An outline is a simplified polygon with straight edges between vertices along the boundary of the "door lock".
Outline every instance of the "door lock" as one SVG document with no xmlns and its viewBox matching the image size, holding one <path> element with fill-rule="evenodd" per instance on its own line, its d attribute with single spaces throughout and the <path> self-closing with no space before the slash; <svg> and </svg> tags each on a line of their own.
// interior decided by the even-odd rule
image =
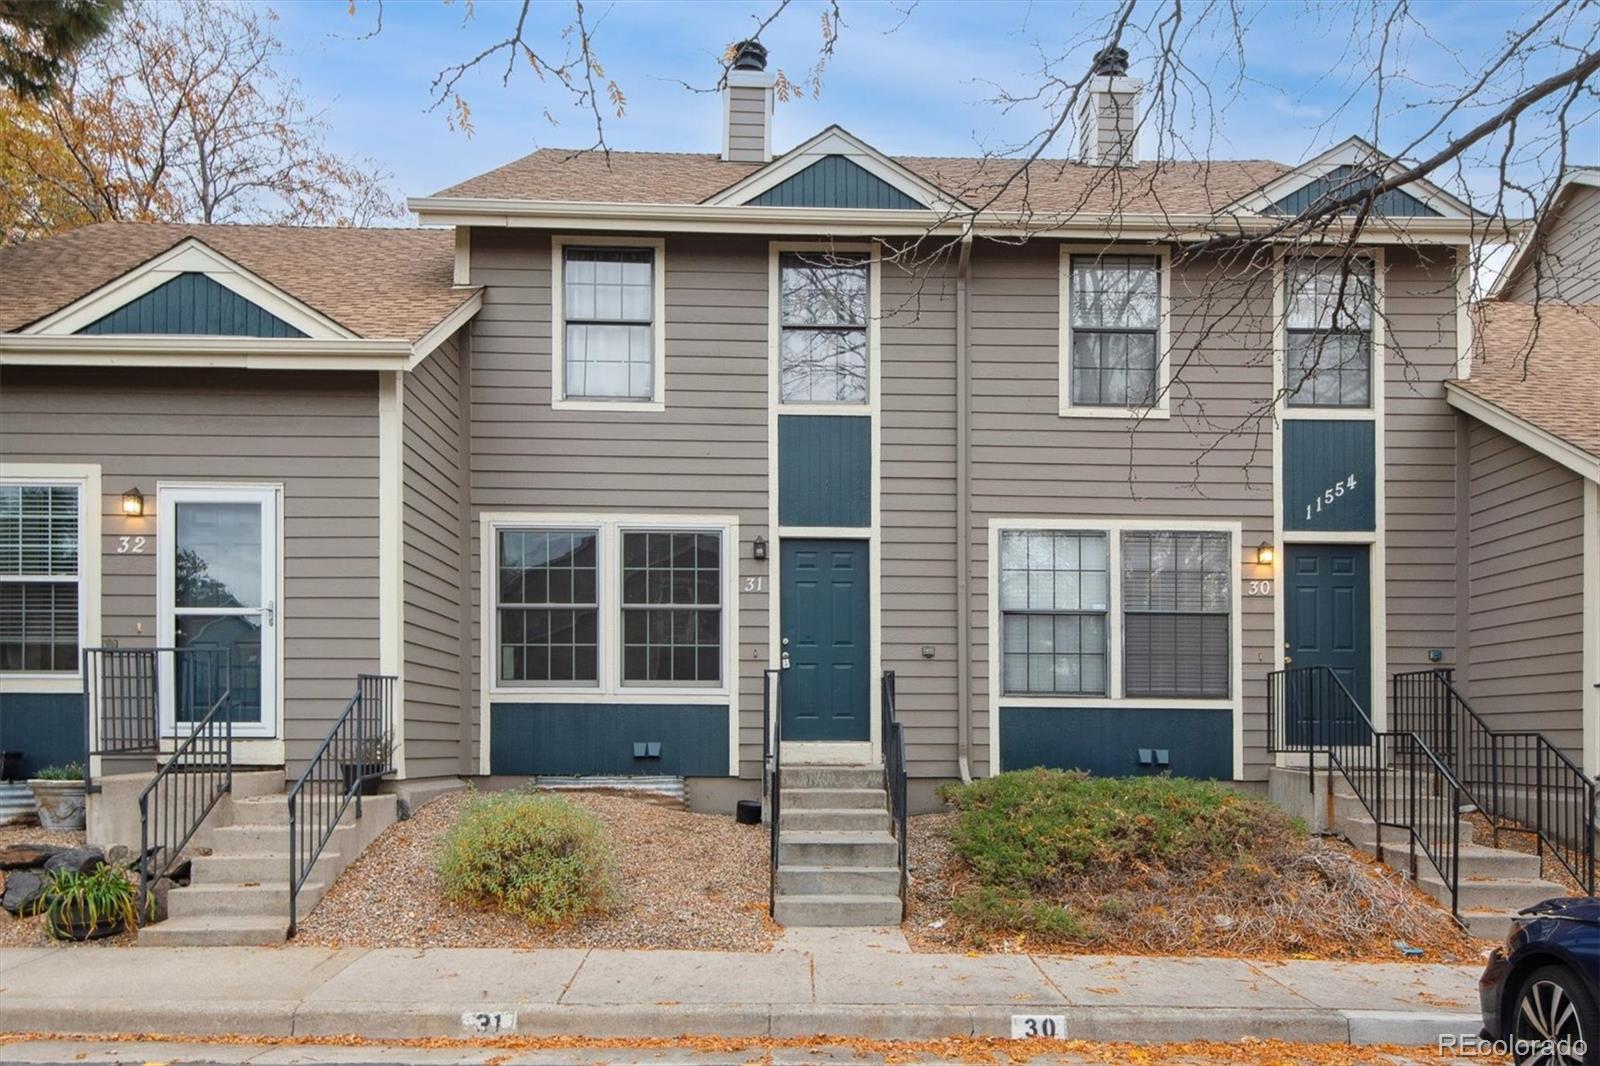
<svg viewBox="0 0 1600 1066">
<path fill-rule="evenodd" d="M 787 651 L 781 652 L 780 665 L 780 669 L 785 670 L 789 669 L 791 665 L 790 655 Z"/>
<path fill-rule="evenodd" d="M 1292 656 L 1286 655 L 1283 658 L 1283 666 L 1289 666 L 1292 662 Z"/>
</svg>

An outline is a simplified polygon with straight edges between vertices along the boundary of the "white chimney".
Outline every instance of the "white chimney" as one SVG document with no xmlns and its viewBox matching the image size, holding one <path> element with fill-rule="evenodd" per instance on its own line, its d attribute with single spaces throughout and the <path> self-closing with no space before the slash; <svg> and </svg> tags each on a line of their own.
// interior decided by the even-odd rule
<svg viewBox="0 0 1600 1066">
<path fill-rule="evenodd" d="M 1096 53 L 1090 78 L 1086 84 L 1079 112 L 1080 157 L 1083 163 L 1094 165 L 1132 165 L 1138 163 L 1138 129 L 1141 82 L 1128 77 L 1128 53 L 1124 48 L 1108 47 Z"/>
<path fill-rule="evenodd" d="M 772 159 L 771 140 L 775 76 L 766 71 L 767 50 L 758 41 L 747 40 L 735 45 L 735 57 L 727 75 L 724 96 L 724 137 L 722 158 L 727 161 L 765 163 Z"/>
</svg>

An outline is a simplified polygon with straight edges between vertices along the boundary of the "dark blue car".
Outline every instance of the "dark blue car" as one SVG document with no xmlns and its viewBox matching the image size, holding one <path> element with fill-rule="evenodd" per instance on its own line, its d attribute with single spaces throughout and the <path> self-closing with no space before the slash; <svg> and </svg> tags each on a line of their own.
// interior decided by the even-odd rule
<svg viewBox="0 0 1600 1066">
<path fill-rule="evenodd" d="M 1519 1066 L 1600 1066 L 1600 921 L 1600 900 L 1589 897 L 1552 899 L 1521 911 L 1504 945 L 1493 952 L 1479 984 L 1485 1039 L 1504 1043 Z"/>
</svg>

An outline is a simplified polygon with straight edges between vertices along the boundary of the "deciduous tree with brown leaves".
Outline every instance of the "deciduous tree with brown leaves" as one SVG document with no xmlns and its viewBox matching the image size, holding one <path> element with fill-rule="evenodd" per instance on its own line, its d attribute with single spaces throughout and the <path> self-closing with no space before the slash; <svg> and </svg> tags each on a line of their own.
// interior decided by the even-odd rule
<svg viewBox="0 0 1600 1066">
<path fill-rule="evenodd" d="M 100 220 L 151 220 L 357 226 L 400 214 L 401 207 L 387 186 L 388 175 L 374 161 L 342 155 L 327 148 L 327 121 L 276 67 L 283 50 L 271 16 L 240 5 L 138 0 L 128 5 L 110 31 L 61 78 L 57 92 L 38 98 L 0 90 L 0 242 L 13 243 Z"/>
</svg>

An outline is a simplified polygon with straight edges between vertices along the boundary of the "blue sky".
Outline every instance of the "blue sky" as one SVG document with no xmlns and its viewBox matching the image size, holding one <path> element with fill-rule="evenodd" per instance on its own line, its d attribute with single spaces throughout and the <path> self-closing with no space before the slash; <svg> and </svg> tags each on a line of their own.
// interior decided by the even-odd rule
<svg viewBox="0 0 1600 1066">
<path fill-rule="evenodd" d="M 331 123 L 334 147 L 374 157 L 393 172 L 399 192 L 423 195 L 543 146 L 583 147 L 592 142 L 592 128 L 553 84 L 542 83 L 519 61 L 507 86 L 499 82 L 504 63 L 477 71 L 463 83 L 476 130 L 472 137 L 449 127 L 444 110 L 429 113 L 429 83 L 442 66 L 466 58 L 506 32 L 517 10 L 509 0 L 477 0 L 468 19 L 465 0 L 386 0 L 381 31 L 372 36 L 377 8 L 363 0 L 352 17 L 344 0 L 302 0 L 271 5 L 288 50 L 284 66 Z M 1061 73 L 1076 75 L 1093 50 L 1083 31 L 1111 10 L 1107 3 L 985 2 L 870 3 L 842 0 L 846 21 L 820 96 L 778 105 L 774 142 L 779 151 L 836 121 L 889 153 L 964 155 L 1017 143 L 1041 128 L 1048 111 L 1035 103 L 1004 109 L 993 102 L 997 85 L 1018 92 L 1037 85 L 1041 55 L 1067 53 Z M 1232 43 L 1221 34 L 1195 39 L 1184 55 L 1224 98 L 1216 110 L 1214 157 L 1303 160 L 1352 133 L 1372 135 L 1372 93 L 1351 78 L 1367 65 L 1345 47 L 1352 16 L 1349 4 L 1280 3 L 1246 5 L 1245 84 L 1226 94 Z M 717 77 L 716 55 L 773 7 L 773 0 L 588 2 L 597 53 L 629 98 L 626 117 L 607 119 L 607 139 L 616 150 L 719 150 L 721 109 L 714 95 L 689 92 L 679 82 L 708 85 Z M 1510 30 L 1530 19 L 1530 3 L 1495 0 L 1421 0 L 1412 6 L 1427 32 L 1411 31 L 1397 54 L 1408 80 L 1391 85 L 1379 136 L 1389 150 L 1408 142 L 1430 121 L 1439 87 L 1460 84 Z M 798 78 L 818 55 L 820 3 L 795 0 L 790 10 L 762 35 L 775 66 Z M 533 5 L 534 40 L 558 52 L 570 4 L 540 0 Z M 1591 116 L 1571 137 L 1575 162 L 1600 163 L 1600 134 Z M 1149 44 L 1129 40 L 1135 76 L 1148 76 Z M 1470 113 L 1429 140 L 1435 145 L 1477 119 Z M 1481 191 L 1491 174 L 1481 167 L 1466 174 L 1471 187 Z M 1531 69 L 1496 81 L 1534 80 L 1546 71 Z M 1201 112 L 1196 128 L 1211 130 L 1210 112 Z"/>
</svg>

